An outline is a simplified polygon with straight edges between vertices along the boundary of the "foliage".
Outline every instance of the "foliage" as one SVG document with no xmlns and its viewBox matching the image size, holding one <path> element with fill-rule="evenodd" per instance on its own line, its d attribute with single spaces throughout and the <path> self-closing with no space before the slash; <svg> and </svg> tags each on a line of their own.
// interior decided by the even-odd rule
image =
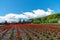
<svg viewBox="0 0 60 40">
<path fill-rule="evenodd" d="M 48 16 L 39 18 L 29 19 L 34 21 L 32 22 L 36 24 L 45 23 L 58 23 L 58 22 L 60 19 L 60 13 L 55 13 L 57 14 L 52 14 Z"/>
</svg>

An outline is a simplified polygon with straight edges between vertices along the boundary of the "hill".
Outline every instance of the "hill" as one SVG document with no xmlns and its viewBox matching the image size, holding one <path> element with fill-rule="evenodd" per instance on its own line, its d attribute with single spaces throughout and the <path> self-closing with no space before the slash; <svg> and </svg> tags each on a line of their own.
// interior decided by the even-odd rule
<svg viewBox="0 0 60 40">
<path fill-rule="evenodd" d="M 32 19 L 34 24 L 46 23 L 60 23 L 60 13 L 54 13 L 56 14 L 51 14 L 51 15 L 39 18 L 30 19 L 31 21 Z"/>
</svg>

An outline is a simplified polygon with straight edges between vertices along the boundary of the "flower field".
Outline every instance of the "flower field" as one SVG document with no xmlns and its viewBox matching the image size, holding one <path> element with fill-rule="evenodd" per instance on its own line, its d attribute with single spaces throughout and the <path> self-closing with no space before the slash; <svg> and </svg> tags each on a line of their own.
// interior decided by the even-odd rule
<svg viewBox="0 0 60 40">
<path fill-rule="evenodd" d="M 41 24 L 10 24 L 8 25 L 3 26 L 1 27 L 0 25 L 0 40 L 60 40 L 60 25 L 55 25 Z"/>
</svg>

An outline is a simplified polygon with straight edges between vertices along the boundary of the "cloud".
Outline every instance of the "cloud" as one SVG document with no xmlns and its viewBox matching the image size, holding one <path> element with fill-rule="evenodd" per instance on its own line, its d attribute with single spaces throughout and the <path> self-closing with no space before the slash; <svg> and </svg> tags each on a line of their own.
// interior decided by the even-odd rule
<svg viewBox="0 0 60 40">
<path fill-rule="evenodd" d="M 4 23 L 5 21 L 4 17 L 2 16 L 0 16 L 0 23 Z"/>
<path fill-rule="evenodd" d="M 26 17 L 31 18 L 35 18 L 37 16 L 32 12 L 26 12 L 24 13 L 23 13 Z"/>
<path fill-rule="evenodd" d="M 48 10 L 47 11 L 39 9 L 35 10 L 33 10 L 33 11 L 36 16 L 36 17 L 40 17 L 47 16 L 53 13 L 54 11 L 48 8 Z"/>
<path fill-rule="evenodd" d="M 53 13 L 54 11 L 55 10 L 51 10 L 49 7 L 47 10 L 47 11 L 40 9 L 34 10 L 31 12 L 25 12 L 21 14 L 18 14 L 10 13 L 4 16 L 0 16 L 0 23 L 5 22 L 6 21 L 10 23 L 13 22 L 18 22 L 20 18 L 21 19 L 23 19 L 21 20 L 26 19 L 35 18 L 47 16 Z"/>
</svg>

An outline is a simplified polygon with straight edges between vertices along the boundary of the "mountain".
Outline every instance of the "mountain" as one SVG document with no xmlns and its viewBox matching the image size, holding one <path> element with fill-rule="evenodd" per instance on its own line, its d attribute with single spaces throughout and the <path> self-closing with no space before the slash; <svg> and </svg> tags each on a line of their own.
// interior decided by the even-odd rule
<svg viewBox="0 0 60 40">
<path fill-rule="evenodd" d="M 32 19 L 34 24 L 46 23 L 60 23 L 60 13 L 53 13 L 55 14 L 51 14 L 51 15 L 39 18 L 30 19 L 31 21 Z"/>
</svg>

